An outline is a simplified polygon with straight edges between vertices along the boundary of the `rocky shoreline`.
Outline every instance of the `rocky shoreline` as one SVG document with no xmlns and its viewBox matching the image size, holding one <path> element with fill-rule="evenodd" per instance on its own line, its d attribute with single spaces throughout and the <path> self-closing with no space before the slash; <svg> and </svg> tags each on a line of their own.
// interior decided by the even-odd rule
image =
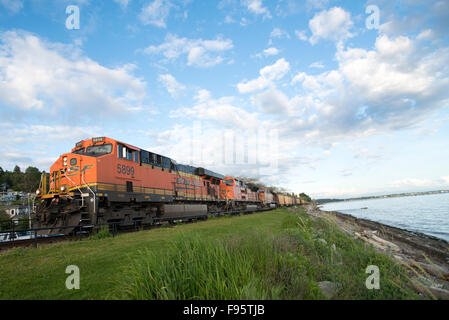
<svg viewBox="0 0 449 320">
<path fill-rule="evenodd" d="M 333 221 L 346 233 L 352 237 L 360 239 L 370 244 L 377 250 L 390 256 L 397 262 L 403 265 L 409 270 L 414 285 L 417 290 L 433 298 L 449 300 L 449 243 L 444 240 L 420 233 L 389 226 L 376 222 L 333 211 L 321 211 L 315 204 L 307 205 L 307 213 L 314 217 L 318 217 Z"/>
</svg>

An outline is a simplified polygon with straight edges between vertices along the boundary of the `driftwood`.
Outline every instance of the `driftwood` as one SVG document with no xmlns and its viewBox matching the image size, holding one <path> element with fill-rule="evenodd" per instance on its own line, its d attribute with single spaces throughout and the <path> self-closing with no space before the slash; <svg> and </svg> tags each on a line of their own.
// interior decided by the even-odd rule
<svg viewBox="0 0 449 320">
<path fill-rule="evenodd" d="M 393 243 L 383 239 L 375 235 L 376 231 L 369 231 L 365 230 L 362 234 L 355 232 L 354 235 L 359 238 L 379 249 L 385 251 L 390 250 L 399 252 L 400 250 L 399 246 Z"/>
</svg>

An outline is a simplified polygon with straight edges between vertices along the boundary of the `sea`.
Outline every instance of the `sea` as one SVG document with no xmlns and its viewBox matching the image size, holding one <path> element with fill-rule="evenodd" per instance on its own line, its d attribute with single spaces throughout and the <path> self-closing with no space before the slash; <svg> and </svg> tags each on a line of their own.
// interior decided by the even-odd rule
<svg viewBox="0 0 449 320">
<path fill-rule="evenodd" d="M 336 211 L 387 225 L 422 233 L 449 241 L 449 193 L 441 193 L 439 194 L 433 194 L 414 196 L 383 198 L 327 203 L 319 206 L 321 210 L 328 211 Z"/>
</svg>

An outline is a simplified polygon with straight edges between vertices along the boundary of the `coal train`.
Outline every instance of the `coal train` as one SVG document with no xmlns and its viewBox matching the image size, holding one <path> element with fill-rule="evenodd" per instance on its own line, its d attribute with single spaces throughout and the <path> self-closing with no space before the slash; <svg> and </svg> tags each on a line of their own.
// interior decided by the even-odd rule
<svg viewBox="0 0 449 320">
<path fill-rule="evenodd" d="M 35 228 L 53 228 L 41 230 L 40 234 L 57 233 L 68 234 L 100 224 L 140 225 L 174 221 L 206 219 L 208 215 L 244 211 L 248 212 L 269 208 L 301 204 L 301 199 L 293 194 L 283 194 L 274 192 L 267 188 L 244 182 L 235 177 L 225 176 L 204 168 L 180 164 L 170 158 L 106 137 L 96 137 L 76 143 L 71 152 L 61 155 L 51 167 L 49 173 L 43 173 L 39 188 L 36 192 Z"/>
</svg>

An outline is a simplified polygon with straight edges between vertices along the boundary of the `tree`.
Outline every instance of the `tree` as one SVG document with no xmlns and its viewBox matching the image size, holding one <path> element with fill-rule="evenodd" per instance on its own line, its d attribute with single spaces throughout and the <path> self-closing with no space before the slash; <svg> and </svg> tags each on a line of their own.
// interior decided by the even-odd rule
<svg viewBox="0 0 449 320">
<path fill-rule="evenodd" d="M 19 173 L 20 175 L 21 171 L 21 170 L 19 166 L 17 164 L 14 168 L 13 172 L 15 173 Z"/>
<path fill-rule="evenodd" d="M 311 197 L 304 193 L 302 193 L 299 195 L 301 199 L 308 201 L 306 202 L 310 202 L 312 201 Z"/>
<path fill-rule="evenodd" d="M 30 193 L 35 191 L 39 186 L 40 181 L 41 173 L 38 168 L 32 167 L 28 167 L 25 172 L 23 182 L 23 186 L 22 191 Z"/>
<path fill-rule="evenodd" d="M 9 216 L 4 210 L 0 210 L 0 230 L 7 230 L 10 228 L 11 224 L 11 220 Z"/>
</svg>

